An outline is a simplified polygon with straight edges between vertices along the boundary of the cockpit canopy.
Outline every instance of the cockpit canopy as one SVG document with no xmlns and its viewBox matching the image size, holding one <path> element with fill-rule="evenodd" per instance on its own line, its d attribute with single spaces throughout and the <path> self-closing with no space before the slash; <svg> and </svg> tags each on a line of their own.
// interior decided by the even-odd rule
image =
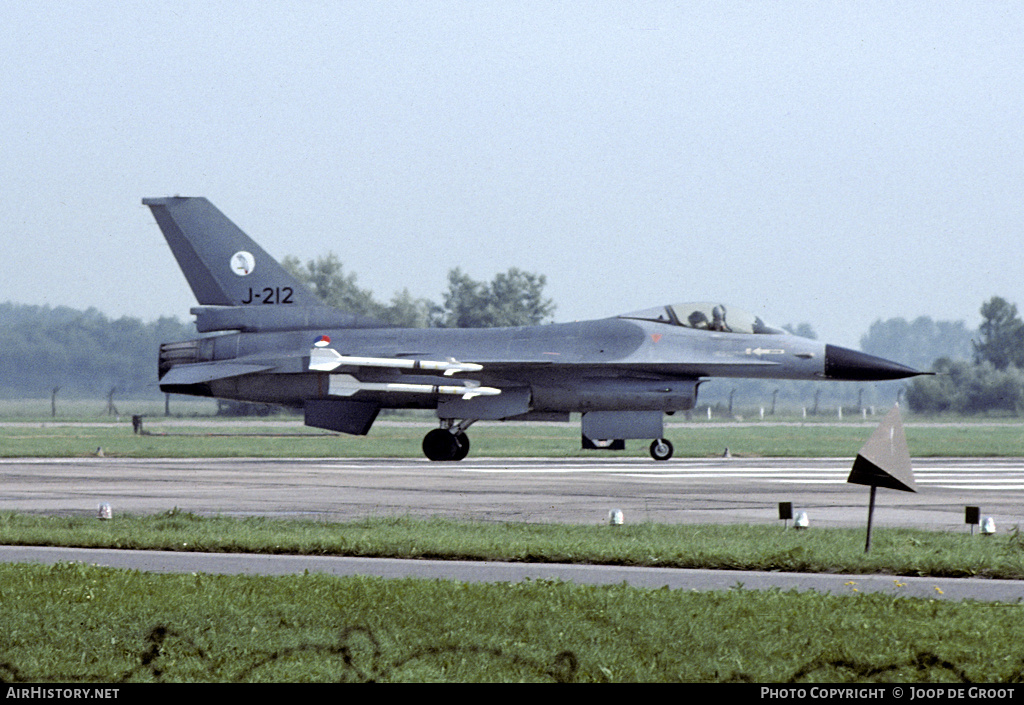
<svg viewBox="0 0 1024 705">
<path fill-rule="evenodd" d="M 646 320 L 696 329 L 723 332 L 754 334 L 788 334 L 785 330 L 765 323 L 762 319 L 743 310 L 712 302 L 698 302 L 677 304 L 648 309 L 621 315 L 620 318 Z"/>
</svg>

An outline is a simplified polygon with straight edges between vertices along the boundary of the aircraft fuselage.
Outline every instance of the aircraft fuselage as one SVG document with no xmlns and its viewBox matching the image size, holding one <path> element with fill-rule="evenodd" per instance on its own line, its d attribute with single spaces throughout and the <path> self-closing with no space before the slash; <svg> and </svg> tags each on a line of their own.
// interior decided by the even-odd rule
<svg viewBox="0 0 1024 705">
<path fill-rule="evenodd" d="M 691 409 L 695 404 L 697 382 L 712 377 L 799 379 L 825 379 L 826 345 L 796 336 L 698 331 L 654 322 L 611 318 L 590 321 L 527 327 L 484 329 L 320 329 L 259 333 L 236 333 L 199 340 L 195 363 L 236 361 L 273 364 L 273 369 L 208 381 L 209 396 L 301 407 L 308 398 L 329 398 L 330 374 L 356 374 L 367 384 L 391 381 L 437 383 L 438 375 L 414 374 L 374 368 L 352 369 L 342 367 L 330 373 L 308 371 L 309 352 L 315 338 L 326 334 L 339 354 L 379 358 L 452 359 L 484 366 L 470 375 L 484 387 L 527 387 L 531 398 L 529 412 L 579 412 L 614 409 L 676 411 Z M 354 398 L 374 401 L 386 408 L 436 408 L 436 398 L 382 391 L 360 391 Z M 164 384 L 164 391 L 187 391 L 173 384 Z"/>
</svg>

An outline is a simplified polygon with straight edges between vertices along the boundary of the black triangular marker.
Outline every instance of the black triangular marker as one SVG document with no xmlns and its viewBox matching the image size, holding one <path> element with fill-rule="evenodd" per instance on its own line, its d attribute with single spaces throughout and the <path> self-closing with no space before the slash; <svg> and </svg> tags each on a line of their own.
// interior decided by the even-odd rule
<svg viewBox="0 0 1024 705">
<path fill-rule="evenodd" d="M 897 404 L 884 419 L 862 448 L 855 461 L 847 481 L 849 483 L 871 486 L 865 552 L 870 552 L 874 506 L 877 487 L 884 487 L 902 491 L 917 492 L 915 484 L 906 440 Z"/>
<path fill-rule="evenodd" d="M 917 492 L 910 457 L 898 407 L 897 405 L 885 418 L 859 452 L 847 481 L 849 483 L 881 487 L 902 491 Z"/>
</svg>

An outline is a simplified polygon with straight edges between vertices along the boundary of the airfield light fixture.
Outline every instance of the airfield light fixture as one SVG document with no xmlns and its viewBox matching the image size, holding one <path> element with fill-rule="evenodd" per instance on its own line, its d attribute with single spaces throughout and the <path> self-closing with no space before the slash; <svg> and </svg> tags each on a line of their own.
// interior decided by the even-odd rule
<svg viewBox="0 0 1024 705">
<path fill-rule="evenodd" d="M 982 520 L 981 527 L 981 535 L 992 535 L 996 533 L 996 528 L 994 520 L 992 516 L 987 516 Z"/>
<path fill-rule="evenodd" d="M 621 509 L 612 509 L 609 513 L 608 517 L 608 521 L 609 525 L 614 526 L 618 526 L 624 524 L 624 518 L 623 513 Z"/>
</svg>

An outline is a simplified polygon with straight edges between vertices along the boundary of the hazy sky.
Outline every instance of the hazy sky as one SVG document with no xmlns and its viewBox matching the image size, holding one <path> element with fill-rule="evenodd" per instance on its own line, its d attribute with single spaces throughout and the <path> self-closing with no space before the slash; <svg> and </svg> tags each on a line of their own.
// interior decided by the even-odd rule
<svg viewBox="0 0 1024 705">
<path fill-rule="evenodd" d="M 779 324 L 809 322 L 823 339 L 855 347 L 874 319 L 923 315 L 978 325 L 980 304 L 997 294 L 1024 307 L 1024 6 L 1016 2 L 527 2 L 215 1 L 17 2 L 5 2 L 0 33 L 1 301 L 97 308 L 111 316 L 187 316 L 194 300 L 142 198 L 171 195 L 204 195 L 272 253 L 308 259 L 333 251 L 381 301 L 406 286 L 413 295 L 440 300 L 451 267 L 484 281 L 513 266 L 546 275 L 558 321 L 595 318 L 677 301 L 720 299 Z"/>
</svg>

